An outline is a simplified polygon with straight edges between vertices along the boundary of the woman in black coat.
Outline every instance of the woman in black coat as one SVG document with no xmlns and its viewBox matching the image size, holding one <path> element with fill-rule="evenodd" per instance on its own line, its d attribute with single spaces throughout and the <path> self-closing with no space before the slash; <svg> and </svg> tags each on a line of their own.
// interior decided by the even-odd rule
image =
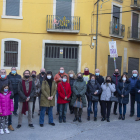
<svg viewBox="0 0 140 140">
<path fill-rule="evenodd" d="M 88 115 L 87 120 L 89 121 L 90 120 L 90 116 L 92 103 L 93 103 L 94 113 L 94 121 L 98 120 L 97 119 L 97 107 L 99 99 L 99 95 L 101 94 L 101 89 L 100 85 L 96 80 L 96 76 L 93 74 L 90 75 L 90 80 L 88 82 L 87 86 L 87 90 L 86 94 L 87 92 L 88 106 L 87 110 L 88 114 L 87 112 Z"/>
<path fill-rule="evenodd" d="M 136 121 L 139 121 L 140 119 L 140 78 L 139 76 L 137 83 L 136 81 L 135 90 L 135 99 L 137 102 L 137 116 Z"/>
<path fill-rule="evenodd" d="M 119 119 L 125 120 L 126 108 L 126 104 L 130 103 L 129 102 L 129 95 L 131 88 L 130 81 L 128 80 L 128 76 L 125 74 L 124 73 L 121 77 L 121 79 L 120 79 L 118 84 L 117 87 L 118 96 L 119 104 L 119 115 L 120 113 Z M 122 105 L 123 107 L 123 117 L 122 114 Z"/>
</svg>

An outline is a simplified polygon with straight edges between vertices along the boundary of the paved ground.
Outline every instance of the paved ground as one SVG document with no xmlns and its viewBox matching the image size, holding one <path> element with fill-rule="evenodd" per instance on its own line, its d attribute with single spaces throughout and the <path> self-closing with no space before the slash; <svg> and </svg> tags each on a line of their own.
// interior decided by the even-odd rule
<svg viewBox="0 0 140 140">
<path fill-rule="evenodd" d="M 44 139 L 51 140 L 102 140 L 100 139 L 107 140 L 135 140 L 139 140 L 140 134 L 140 122 L 135 122 L 135 120 L 136 116 L 132 117 L 133 118 L 129 117 L 129 106 L 131 105 L 127 105 L 127 111 L 126 120 L 122 121 L 123 120 L 118 120 L 118 115 L 116 116 L 111 113 L 111 119 L 110 117 L 111 122 L 109 123 L 105 121 L 106 122 L 101 122 L 100 109 L 99 105 L 98 107 L 99 109 L 98 114 L 98 118 L 97 122 L 93 122 L 93 114 L 91 117 L 91 121 L 86 120 L 87 116 L 86 112 L 87 112 L 85 107 L 82 117 L 82 123 L 77 123 L 79 122 L 73 123 L 73 121 L 74 115 L 71 115 L 68 110 L 67 117 L 67 123 L 65 123 L 59 124 L 58 120 L 58 116 L 54 115 L 56 114 L 56 107 L 54 107 L 53 111 L 54 117 L 54 121 L 56 125 L 57 126 L 52 126 L 48 125 L 48 117 L 46 114 L 45 119 L 45 123 L 43 128 L 40 127 L 39 124 L 38 108 L 38 104 L 36 101 L 36 106 L 35 115 L 33 121 L 33 123 L 36 129 L 32 129 L 28 127 L 27 123 L 27 116 L 24 116 L 22 126 L 20 129 L 16 129 L 17 123 L 17 117 L 13 116 L 13 126 L 16 130 L 14 131 L 9 134 L 0 135 L 0 140 L 40 140 Z"/>
</svg>

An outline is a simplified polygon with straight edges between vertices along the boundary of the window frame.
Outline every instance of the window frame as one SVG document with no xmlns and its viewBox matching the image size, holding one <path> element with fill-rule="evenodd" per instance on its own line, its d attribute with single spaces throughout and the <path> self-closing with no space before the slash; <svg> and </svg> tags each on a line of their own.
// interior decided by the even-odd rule
<svg viewBox="0 0 140 140">
<path fill-rule="evenodd" d="M 18 58 L 17 62 L 18 60 L 17 65 L 19 65 L 15 68 L 18 70 L 20 70 L 20 65 L 21 61 L 20 63 L 21 59 L 21 40 L 13 38 L 4 38 L 6 39 L 2 39 L 1 48 L 1 69 L 11 69 L 11 67 L 8 67 L 4 66 L 4 62 L 5 58 L 4 60 L 5 55 L 4 50 L 5 52 L 5 42 L 8 41 L 14 41 L 18 42 Z"/>
<path fill-rule="evenodd" d="M 22 12 L 22 8 L 23 0 L 20 0 L 19 14 L 19 16 L 7 16 L 6 13 L 6 0 L 3 0 L 3 16 L 2 14 L 1 18 L 5 18 L 8 19 L 6 18 L 11 19 L 23 19 Z"/>
</svg>

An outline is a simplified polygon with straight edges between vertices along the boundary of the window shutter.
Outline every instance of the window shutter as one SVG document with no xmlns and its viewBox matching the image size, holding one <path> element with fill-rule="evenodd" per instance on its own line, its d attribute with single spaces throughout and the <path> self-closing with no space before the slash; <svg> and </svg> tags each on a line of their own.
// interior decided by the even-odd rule
<svg viewBox="0 0 140 140">
<path fill-rule="evenodd" d="M 20 0 L 6 0 L 6 15 L 9 16 L 19 16 L 20 4 Z"/>
<path fill-rule="evenodd" d="M 120 7 L 114 6 L 113 7 L 113 17 L 120 18 L 120 13 L 114 13 L 115 12 L 120 12 Z"/>
</svg>

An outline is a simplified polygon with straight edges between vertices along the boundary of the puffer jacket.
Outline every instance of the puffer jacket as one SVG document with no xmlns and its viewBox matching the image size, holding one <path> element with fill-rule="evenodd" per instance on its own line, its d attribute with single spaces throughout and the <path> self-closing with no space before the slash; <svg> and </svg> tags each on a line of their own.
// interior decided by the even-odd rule
<svg viewBox="0 0 140 140">
<path fill-rule="evenodd" d="M 82 79 L 84 78 L 80 79 L 76 79 L 76 80 L 73 85 L 73 93 L 71 103 L 71 105 L 72 107 L 77 99 L 77 95 L 79 95 L 80 94 L 83 105 L 83 107 L 86 107 L 86 99 L 85 94 L 87 89 L 86 84 L 86 82 Z"/>
<path fill-rule="evenodd" d="M 100 85 L 96 80 L 94 86 L 91 85 L 91 80 L 89 80 L 87 86 L 87 90 L 86 94 L 87 92 L 87 97 L 88 101 L 91 101 L 92 100 L 92 96 L 98 96 L 98 98 L 101 93 L 101 86 Z M 94 94 L 97 89 L 98 91 L 98 93 L 96 95 Z"/>
<path fill-rule="evenodd" d="M 11 112 L 15 111 L 14 110 L 13 101 L 14 100 L 10 99 L 11 94 L 11 90 L 10 93 L 9 91 L 7 95 L 5 95 L 2 93 L 0 93 L 0 116 L 7 116 L 13 114 Z"/>
<path fill-rule="evenodd" d="M 102 88 L 102 92 L 100 100 L 103 101 L 110 101 L 111 96 L 114 96 L 114 92 L 116 91 L 115 84 L 107 83 L 109 84 L 105 83 L 102 83 L 101 88 Z"/>
</svg>

